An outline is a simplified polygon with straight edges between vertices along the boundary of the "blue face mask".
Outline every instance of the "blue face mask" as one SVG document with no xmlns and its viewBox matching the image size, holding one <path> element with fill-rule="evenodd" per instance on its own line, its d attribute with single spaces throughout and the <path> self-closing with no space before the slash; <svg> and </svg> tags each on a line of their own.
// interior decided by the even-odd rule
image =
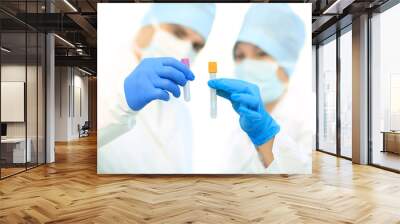
<svg viewBox="0 0 400 224">
<path fill-rule="evenodd" d="M 259 60 L 249 59 L 245 59 L 235 67 L 235 73 L 236 77 L 242 80 L 255 84 L 259 87 L 261 96 L 265 104 L 271 103 L 279 98 L 284 93 L 286 86 L 278 79 L 277 74 L 278 65 L 277 64 Z"/>
</svg>

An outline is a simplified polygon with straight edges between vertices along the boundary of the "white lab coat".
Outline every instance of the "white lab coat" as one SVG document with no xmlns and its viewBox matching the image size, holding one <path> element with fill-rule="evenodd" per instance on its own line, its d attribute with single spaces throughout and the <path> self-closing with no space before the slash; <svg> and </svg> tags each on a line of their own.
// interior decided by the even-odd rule
<svg viewBox="0 0 400 224">
<path fill-rule="evenodd" d="M 292 137 L 288 135 L 286 128 L 281 125 L 281 130 L 275 137 L 273 147 L 274 160 L 266 169 L 260 161 L 260 156 L 256 151 L 251 141 L 245 136 L 241 130 L 237 129 L 232 134 L 232 148 L 231 152 L 227 157 L 228 162 L 227 164 L 226 173 L 258 173 L 281 174 L 311 174 L 311 145 L 308 147 L 300 142 L 296 142 Z M 247 150 L 252 149 L 254 150 Z"/>
<path fill-rule="evenodd" d="M 156 173 L 160 174 L 173 173 L 191 173 L 191 140 L 190 115 L 181 104 L 178 100 L 173 99 L 168 102 L 155 101 L 149 104 L 141 111 L 135 115 L 135 125 L 128 131 L 114 140 L 99 149 L 100 153 L 98 166 L 100 172 L 109 173 Z"/>
<path fill-rule="evenodd" d="M 272 151 L 274 156 L 273 162 L 266 169 L 260 162 L 260 157 L 254 148 L 253 144 L 243 131 L 239 128 L 233 131 L 231 137 L 230 153 L 227 157 L 228 162 L 225 171 L 227 173 L 259 173 L 282 174 L 310 174 L 312 167 L 311 155 L 312 145 L 312 126 L 308 124 L 303 123 L 308 121 L 303 119 L 306 112 L 301 109 L 295 112 L 300 116 L 287 116 L 287 113 L 282 113 L 289 107 L 293 107 L 291 98 L 296 95 L 293 93 L 288 93 L 284 99 L 278 104 L 271 115 L 281 127 L 280 131 L 275 137 Z"/>
<path fill-rule="evenodd" d="M 209 169 L 197 169 L 193 162 L 198 158 L 193 153 L 193 138 L 191 113 L 185 101 L 173 97 L 167 102 L 157 100 L 150 103 L 137 113 L 130 110 L 125 101 L 123 94 L 123 81 L 126 75 L 114 77 L 116 81 L 111 89 L 115 91 L 100 90 L 105 91 L 99 98 L 99 110 L 103 110 L 99 115 L 100 128 L 98 135 L 103 137 L 99 137 L 98 156 L 98 172 L 104 174 L 118 173 L 141 174 L 205 173 L 311 173 L 310 156 L 306 144 L 302 143 L 305 137 L 311 138 L 312 132 L 301 131 L 301 125 L 288 122 L 286 117 L 280 117 L 278 108 L 285 104 L 285 100 L 276 108 L 277 114 L 272 114 L 281 126 L 281 131 L 275 138 L 273 150 L 275 160 L 265 169 L 255 148 L 245 133 L 240 129 L 238 120 L 233 121 L 238 124 L 231 133 L 230 140 L 222 139 L 220 143 L 210 142 L 209 147 L 223 146 L 221 163 L 210 163 Z M 295 132 L 303 134 L 301 138 L 296 138 Z M 292 133 L 290 127 L 296 127 L 296 131 Z M 206 159 L 199 163 L 207 163 Z M 130 74 L 126 70 L 124 74 Z M 114 132 L 120 132 L 116 136 Z M 106 136 L 114 136 L 110 139 Z M 203 141 L 207 141 L 206 137 Z M 210 158 L 214 155 L 210 154 Z"/>
<path fill-rule="evenodd" d="M 99 78 L 99 85 L 104 88 L 99 88 L 99 103 L 98 108 L 99 112 L 98 149 L 98 161 L 97 165 L 99 173 L 113 173 L 117 174 L 132 173 L 142 174 L 151 173 L 161 174 L 180 173 L 191 173 L 192 158 L 191 151 L 192 146 L 191 119 L 190 114 L 182 101 L 173 97 L 167 102 L 158 100 L 151 102 L 138 112 L 131 111 L 125 100 L 123 90 L 123 81 L 132 68 L 127 67 L 116 72 L 114 67 L 109 73 L 113 74 L 112 79 L 107 79 L 103 80 Z"/>
<path fill-rule="evenodd" d="M 291 79 L 287 92 L 274 109 L 271 115 L 277 122 L 281 128 L 280 132 L 275 136 L 273 150 L 274 160 L 270 166 L 266 169 L 258 162 L 259 156 L 254 151 L 242 150 L 253 146 L 251 142 L 239 128 L 234 131 L 231 138 L 232 146 L 231 154 L 229 155 L 227 172 L 232 173 L 261 173 L 304 174 L 311 174 L 312 170 L 312 159 L 311 154 L 312 152 L 313 138 L 315 123 L 314 116 L 315 110 L 313 105 L 315 105 L 313 93 L 307 86 L 304 86 L 305 83 L 310 84 L 311 81 L 302 74 L 295 74 Z"/>
</svg>

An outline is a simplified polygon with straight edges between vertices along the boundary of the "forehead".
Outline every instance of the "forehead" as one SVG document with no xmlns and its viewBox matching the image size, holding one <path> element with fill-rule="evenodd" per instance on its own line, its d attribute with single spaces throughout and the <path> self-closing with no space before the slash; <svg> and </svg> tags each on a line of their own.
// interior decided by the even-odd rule
<svg viewBox="0 0 400 224">
<path fill-rule="evenodd" d="M 188 38 L 193 42 L 197 42 L 204 43 L 205 41 L 198 33 L 190 28 L 180 25 L 176 24 L 172 24 L 168 23 L 169 24 L 163 24 L 163 25 L 168 27 L 169 29 L 174 30 L 182 30 L 186 33 Z"/>
<path fill-rule="evenodd" d="M 248 51 L 255 52 L 264 51 L 255 45 L 247 42 L 238 42 L 236 46 L 236 50 L 244 51 Z"/>
</svg>

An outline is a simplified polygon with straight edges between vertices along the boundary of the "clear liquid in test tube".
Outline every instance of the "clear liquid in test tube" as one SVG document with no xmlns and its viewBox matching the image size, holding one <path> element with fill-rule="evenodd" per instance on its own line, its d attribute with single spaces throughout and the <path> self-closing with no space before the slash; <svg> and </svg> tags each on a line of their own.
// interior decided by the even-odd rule
<svg viewBox="0 0 400 224">
<path fill-rule="evenodd" d="M 188 102 L 191 98 L 190 93 L 190 87 L 189 82 L 188 80 L 183 88 L 183 90 L 184 100 Z M 185 58 L 181 59 L 181 62 L 187 66 L 189 69 L 190 67 L 190 63 L 188 58 Z"/>
<path fill-rule="evenodd" d="M 217 116 L 217 99 L 216 90 L 212 88 L 210 88 L 210 114 L 211 118 L 216 118 Z M 208 65 L 209 76 L 210 80 L 216 78 L 217 68 L 217 63 L 215 62 L 209 62 Z"/>
</svg>

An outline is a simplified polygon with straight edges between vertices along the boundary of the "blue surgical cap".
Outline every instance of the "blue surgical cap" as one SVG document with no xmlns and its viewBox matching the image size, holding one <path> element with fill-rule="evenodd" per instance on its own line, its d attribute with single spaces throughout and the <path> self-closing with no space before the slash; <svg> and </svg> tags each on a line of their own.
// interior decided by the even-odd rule
<svg viewBox="0 0 400 224">
<path fill-rule="evenodd" d="M 151 24 L 168 23 L 180 25 L 184 26 L 191 29 L 199 34 L 206 40 L 211 30 L 211 29 L 215 15 L 215 4 L 211 3 L 154 3 L 144 17 L 142 22 L 142 26 Z"/>
<path fill-rule="evenodd" d="M 277 3 L 262 3 L 258 4 L 255 4 L 250 7 L 246 15 L 237 41 L 247 42 L 255 45 L 274 58 L 290 77 L 293 72 L 300 52 L 303 46 L 305 39 L 305 28 L 302 21 L 290 8 L 287 4 Z"/>
</svg>

